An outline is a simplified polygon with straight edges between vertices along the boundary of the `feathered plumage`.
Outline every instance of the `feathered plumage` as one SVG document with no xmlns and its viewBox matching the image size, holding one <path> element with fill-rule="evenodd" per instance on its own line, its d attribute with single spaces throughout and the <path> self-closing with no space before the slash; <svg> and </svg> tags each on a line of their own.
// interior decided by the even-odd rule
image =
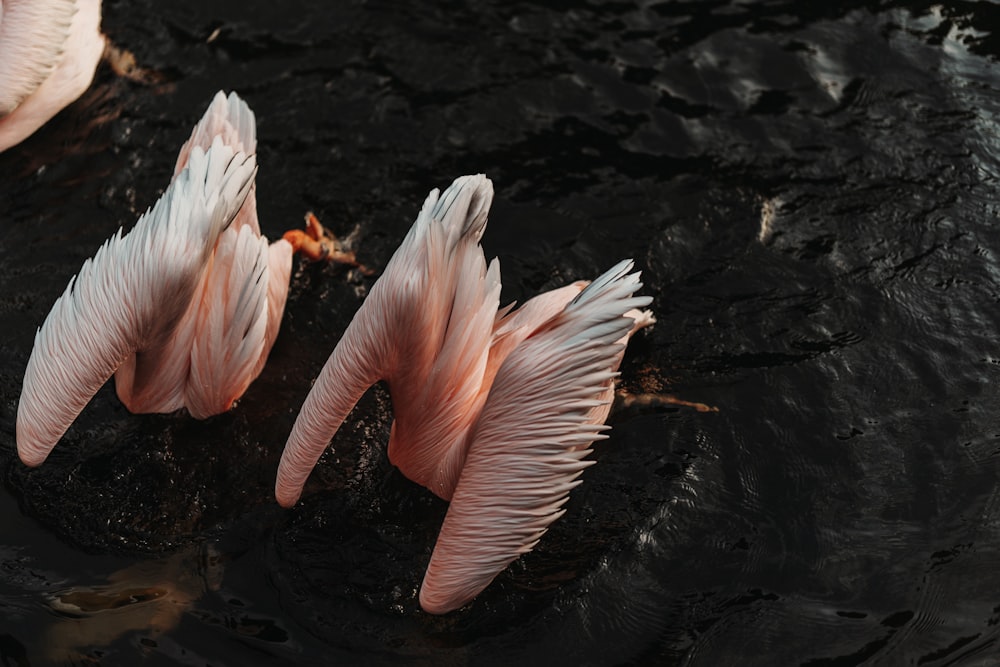
<svg viewBox="0 0 1000 667">
<path fill-rule="evenodd" d="M 173 181 L 158 202 L 125 234 L 118 230 L 81 269 L 55 304 L 38 332 L 25 374 L 17 420 L 17 444 L 20 457 L 28 465 L 39 465 L 99 388 L 114 374 L 118 396 L 132 412 L 169 412 L 185 407 L 197 419 L 227 411 L 262 369 L 277 333 L 286 299 L 293 247 L 282 239 L 269 246 L 257 223 L 254 190 L 256 136 L 253 113 L 238 96 L 219 93 L 180 151 Z"/>
<path fill-rule="evenodd" d="M 77 99 L 90 85 L 106 44 L 104 36 L 100 32 L 101 0 L 0 0 L 0 152 L 23 141 L 62 109 Z"/>
<path fill-rule="evenodd" d="M 623 261 L 589 285 L 582 281 L 535 297 L 517 310 L 499 309 L 500 277 L 497 259 L 487 264 L 480 243 L 493 193 L 491 181 L 480 175 L 459 178 L 440 196 L 432 190 L 414 224 L 343 335 L 307 397 L 284 450 L 276 478 L 276 497 L 283 506 L 294 505 L 310 472 L 346 416 L 367 389 L 381 378 L 388 384 L 395 414 L 388 449 L 390 459 L 407 476 L 451 503 L 420 592 L 420 604 L 430 613 L 445 613 L 468 602 L 517 556 L 531 549 L 556 517 L 587 461 L 590 444 L 602 436 L 618 366 L 630 334 L 653 321 L 651 313 L 638 311 L 652 299 L 633 295 L 641 286 L 630 261 Z"/>
</svg>

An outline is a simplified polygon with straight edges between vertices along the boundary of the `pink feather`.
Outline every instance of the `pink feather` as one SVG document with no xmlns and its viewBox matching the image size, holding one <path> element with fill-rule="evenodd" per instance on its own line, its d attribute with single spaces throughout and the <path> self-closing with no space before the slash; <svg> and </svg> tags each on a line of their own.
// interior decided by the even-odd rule
<svg viewBox="0 0 1000 667">
<path fill-rule="evenodd" d="M 0 89 L 0 151 L 5 150 L 27 138 L 62 109 L 77 99 L 90 85 L 105 48 L 105 38 L 100 31 L 101 0 L 1 0 L 0 5 Z"/>
<path fill-rule="evenodd" d="M 618 364 L 639 317 L 643 326 L 653 322 L 651 313 L 636 311 L 652 299 L 633 295 L 641 286 L 629 260 L 621 263 L 589 285 L 580 282 L 537 296 L 516 311 L 499 310 L 499 262 L 486 262 L 480 243 L 493 193 L 491 181 L 480 175 L 459 178 L 440 196 L 432 190 L 414 224 L 324 366 L 293 427 L 277 470 L 276 499 L 285 507 L 295 504 L 313 467 L 354 405 L 372 383 L 387 381 L 395 415 L 388 446 L 389 458 L 408 477 L 422 484 L 451 503 L 421 589 L 420 603 L 428 613 L 445 613 L 468 602 L 517 556 L 531 549 L 556 517 L 582 469 L 591 443 L 601 436 Z"/>
<path fill-rule="evenodd" d="M 256 135 L 253 113 L 238 96 L 219 92 L 181 150 L 174 179 L 163 196 L 127 235 L 117 232 L 82 269 L 56 303 L 40 329 L 25 374 L 17 421 L 17 442 L 20 458 L 28 465 L 40 464 L 99 388 L 114 374 L 119 398 L 132 412 L 170 412 L 184 407 L 197 419 L 227 411 L 259 374 L 276 337 L 285 302 L 291 268 L 292 246 L 282 239 L 270 245 L 259 233 L 254 196 Z"/>
</svg>

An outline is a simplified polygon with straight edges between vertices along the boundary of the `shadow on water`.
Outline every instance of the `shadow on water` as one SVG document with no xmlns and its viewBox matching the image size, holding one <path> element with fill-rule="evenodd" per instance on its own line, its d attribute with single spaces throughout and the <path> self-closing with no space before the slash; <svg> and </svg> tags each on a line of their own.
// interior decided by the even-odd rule
<svg viewBox="0 0 1000 667">
<path fill-rule="evenodd" d="M 106 1 L 105 32 L 168 81 L 156 88 L 118 81 L 103 67 L 92 91 L 0 161 L 0 313 L 5 321 L 0 357 L 0 662 L 7 664 L 410 664 L 987 665 L 997 655 L 1000 596 L 994 557 L 1000 547 L 1000 423 L 995 406 L 999 289 L 997 7 L 986 3 L 847 2 L 832 9 L 787 2 L 335 4 L 160 3 Z M 415 596 L 446 506 L 392 469 L 385 456 L 390 404 L 382 387 L 370 391 L 324 456 L 296 509 L 280 511 L 269 496 L 281 447 L 312 380 L 372 282 L 339 268 L 296 267 L 280 337 L 262 374 L 232 412 L 201 423 L 180 415 L 131 416 L 105 386 L 42 468 L 28 471 L 15 459 L 14 425 L 20 382 L 36 328 L 81 263 L 119 226 L 130 226 L 167 184 L 177 149 L 217 88 L 238 91 L 256 111 L 259 128 L 258 206 L 263 230 L 274 237 L 313 209 L 337 235 L 352 234 L 361 262 L 384 267 L 428 190 L 467 172 L 486 172 L 498 192 L 484 247 L 502 260 L 505 301 L 594 275 L 623 257 L 635 256 L 660 322 L 633 342 L 622 368 L 622 384 L 632 393 L 665 391 L 720 407 L 717 414 L 662 407 L 619 410 L 561 521 L 468 607 L 440 618 L 421 613 Z"/>
</svg>

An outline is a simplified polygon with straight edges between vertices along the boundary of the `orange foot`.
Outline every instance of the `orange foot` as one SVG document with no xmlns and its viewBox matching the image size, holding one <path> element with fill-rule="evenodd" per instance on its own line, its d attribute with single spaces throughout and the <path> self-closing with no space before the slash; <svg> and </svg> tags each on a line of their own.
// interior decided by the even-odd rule
<svg viewBox="0 0 1000 667">
<path fill-rule="evenodd" d="M 718 407 L 696 402 L 692 402 L 680 399 L 672 395 L 653 393 L 632 394 L 620 389 L 618 393 L 623 408 L 642 407 L 660 407 L 668 405 L 673 405 L 692 408 L 699 412 L 719 412 Z"/>
<path fill-rule="evenodd" d="M 323 227 L 316 216 L 311 211 L 305 215 L 306 230 L 289 230 L 282 237 L 291 244 L 294 251 L 313 261 L 325 260 L 348 265 L 357 268 L 363 275 L 372 275 L 373 271 L 358 262 L 353 251 L 345 251 L 337 237 Z"/>
</svg>

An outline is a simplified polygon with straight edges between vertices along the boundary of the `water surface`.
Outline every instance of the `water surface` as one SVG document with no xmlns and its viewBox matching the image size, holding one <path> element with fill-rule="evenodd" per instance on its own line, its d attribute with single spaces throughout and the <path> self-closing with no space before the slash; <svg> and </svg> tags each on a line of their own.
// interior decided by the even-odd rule
<svg viewBox="0 0 1000 667">
<path fill-rule="evenodd" d="M 158 86 L 126 82 L 102 68 L 91 91 L 23 145 L 0 156 L 0 471 L 0 658 L 5 664 L 208 665 L 396 664 L 461 665 L 988 665 L 1000 650 L 1000 420 L 994 386 L 999 373 L 1000 228 L 998 224 L 1000 7 L 990 3 L 843 2 L 831 10 L 793 2 L 523 3 L 128 2 L 107 0 L 103 27 L 111 39 L 164 77 Z M 15 459 L 14 424 L 20 385 L 35 330 L 80 264 L 121 225 L 127 229 L 167 185 L 177 150 L 217 89 L 236 90 L 258 114 L 258 207 L 263 231 L 274 238 L 312 209 L 372 267 L 383 267 L 429 191 L 464 173 L 486 172 L 498 194 L 483 246 L 502 263 L 505 301 L 596 275 L 623 257 L 635 257 L 660 322 L 635 338 L 622 367 L 622 386 L 632 392 L 664 392 L 719 407 L 717 414 L 670 408 L 621 408 L 560 522 L 469 606 L 440 618 L 421 613 L 415 597 L 446 505 L 392 469 L 385 457 L 390 405 L 384 388 L 372 389 L 342 429 L 293 511 L 280 510 L 270 496 L 280 450 L 308 388 L 372 283 L 339 267 L 296 266 L 281 334 L 262 375 L 232 412 L 201 422 L 180 415 L 130 416 L 106 385 L 41 468 L 29 471 Z"/>
</svg>

